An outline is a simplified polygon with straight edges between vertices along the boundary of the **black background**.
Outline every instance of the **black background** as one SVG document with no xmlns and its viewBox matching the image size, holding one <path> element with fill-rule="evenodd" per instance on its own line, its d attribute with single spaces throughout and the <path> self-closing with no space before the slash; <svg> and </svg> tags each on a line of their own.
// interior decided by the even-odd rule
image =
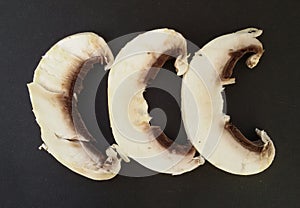
<svg viewBox="0 0 300 208">
<path fill-rule="evenodd" d="M 299 116 L 300 65 L 299 58 L 299 1 L 212 1 L 208 0 L 186 1 L 62 1 L 55 0 L 47 1 L 8 1 L 0 0 L 0 41 L 1 99 L 0 106 L 1 118 L 0 145 L 1 149 L 0 188 L 0 207 L 165 207 L 297 207 L 300 190 L 299 177 L 299 147 L 300 143 Z M 38 151 L 37 147 L 41 144 L 40 131 L 34 119 L 26 85 L 32 78 L 34 70 L 42 56 L 50 46 L 65 36 L 82 31 L 93 31 L 101 35 L 108 41 L 129 33 L 163 27 L 173 28 L 180 32 L 188 39 L 200 46 L 219 35 L 245 28 L 251 26 L 262 28 L 265 32 L 260 39 L 264 44 L 266 51 L 259 65 L 251 72 L 242 62 L 238 63 L 234 75 L 237 79 L 237 84 L 226 88 L 228 112 L 232 117 L 234 123 L 238 125 L 245 134 L 252 136 L 254 127 L 264 128 L 270 134 L 276 146 L 276 158 L 271 167 L 264 172 L 257 175 L 245 177 L 228 174 L 217 169 L 208 163 L 192 172 L 176 177 L 161 174 L 144 178 L 134 178 L 119 176 L 109 181 L 96 182 L 82 177 L 70 171 L 45 152 Z"/>
</svg>

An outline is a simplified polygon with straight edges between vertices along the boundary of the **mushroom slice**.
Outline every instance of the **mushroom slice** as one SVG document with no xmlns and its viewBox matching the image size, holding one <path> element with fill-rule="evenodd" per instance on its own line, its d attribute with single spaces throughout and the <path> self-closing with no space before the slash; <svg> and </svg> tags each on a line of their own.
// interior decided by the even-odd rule
<svg viewBox="0 0 300 208">
<path fill-rule="evenodd" d="M 108 82 L 108 101 L 110 120 L 112 131 L 115 139 L 121 149 L 130 157 L 149 169 L 162 173 L 166 173 L 176 175 L 192 170 L 204 162 L 201 157 L 194 157 L 196 152 L 191 144 L 181 145 L 174 142 L 170 139 L 157 127 L 152 126 L 148 123 L 151 119 L 147 111 L 148 107 L 147 103 L 143 96 L 143 92 L 145 91 L 148 81 L 155 78 L 160 68 L 170 56 L 176 58 L 175 65 L 178 75 L 184 74 L 188 68 L 187 61 L 187 50 L 186 41 L 182 35 L 170 29 L 156 29 L 139 35 L 125 45 L 118 54 L 114 63 L 109 73 Z"/>
<path fill-rule="evenodd" d="M 112 178 L 119 172 L 121 160 L 117 151 L 117 146 L 113 145 L 106 150 L 106 155 L 97 150 L 94 143 L 95 141 L 86 128 L 77 109 L 77 94 L 79 94 L 82 88 L 82 80 L 94 63 L 103 62 L 107 64 L 106 68 L 110 66 L 113 61 L 113 56 L 107 44 L 102 38 L 95 34 L 90 32 L 86 32 L 73 35 L 65 38 L 57 43 L 44 55 L 36 69 L 34 75 L 33 82 L 28 85 L 29 92 L 36 120 L 41 129 L 41 136 L 44 143 L 41 147 L 46 150 L 56 158 L 61 163 L 73 171 L 86 177 L 97 180 L 104 180 Z"/>
<path fill-rule="evenodd" d="M 271 140 L 265 131 L 256 130 L 257 135 L 261 138 L 257 141 L 252 141 L 247 139 L 234 125 L 229 122 L 229 117 L 223 113 L 223 105 L 224 101 L 222 95 L 224 84 L 232 84 L 235 80 L 231 77 L 233 69 L 237 61 L 246 53 L 255 53 L 248 58 L 246 63 L 249 68 L 253 68 L 258 62 L 264 51 L 261 42 L 256 39 L 263 31 L 254 28 L 250 28 L 216 38 L 207 44 L 195 54 L 190 64 L 190 68 L 183 78 L 182 91 L 182 116 L 188 137 L 194 146 L 202 156 L 215 166 L 230 173 L 242 175 L 247 175 L 259 173 L 270 166 L 275 156 L 275 148 Z"/>
</svg>

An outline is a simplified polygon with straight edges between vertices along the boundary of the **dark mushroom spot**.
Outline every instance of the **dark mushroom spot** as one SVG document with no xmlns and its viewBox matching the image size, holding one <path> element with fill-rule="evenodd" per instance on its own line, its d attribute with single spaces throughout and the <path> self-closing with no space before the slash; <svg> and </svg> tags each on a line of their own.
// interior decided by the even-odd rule
<svg viewBox="0 0 300 208">
<path fill-rule="evenodd" d="M 161 133 L 156 139 L 160 145 L 167 149 L 171 153 L 181 154 L 184 155 L 189 154 L 195 151 L 195 149 L 190 143 L 186 144 L 177 144 L 177 143 L 173 141 L 169 138 L 163 133 Z"/>
<path fill-rule="evenodd" d="M 227 80 L 231 78 L 233 72 L 233 68 L 234 68 L 238 60 L 242 58 L 245 54 L 250 53 L 254 53 L 256 54 L 263 53 L 263 49 L 260 47 L 255 45 L 251 45 L 247 47 L 236 51 L 232 51 L 229 53 L 230 57 L 230 58 L 225 65 L 222 71 L 221 76 L 221 80 Z"/>
<path fill-rule="evenodd" d="M 221 80 L 227 80 L 231 78 L 233 72 L 233 68 L 234 68 L 238 60 L 242 58 L 244 55 L 248 53 L 261 54 L 263 53 L 263 49 L 261 47 L 253 45 L 251 45 L 247 47 L 236 51 L 232 51 L 229 53 L 230 57 L 230 58 L 225 65 L 222 72 L 221 76 Z M 265 149 L 269 149 L 268 148 L 264 146 L 264 144 L 261 139 L 259 139 L 255 141 L 251 141 L 246 138 L 237 127 L 232 124 L 228 122 L 227 122 L 224 127 L 233 137 L 236 141 L 240 143 L 242 146 L 251 151 L 257 152 L 258 153 L 262 153 Z M 250 31 L 248 32 L 252 32 L 254 31 Z"/>
<path fill-rule="evenodd" d="M 164 64 L 170 57 L 169 55 L 163 54 L 162 55 L 158 57 L 158 58 L 149 70 L 145 77 L 143 81 L 143 83 L 147 84 L 150 81 L 154 79 L 155 79 L 156 76 L 160 69 Z"/>
<path fill-rule="evenodd" d="M 252 34 L 250 33 L 254 33 L 258 30 L 253 29 L 251 30 L 249 30 L 248 33 Z"/>
<path fill-rule="evenodd" d="M 77 68 L 76 67 L 76 71 L 70 70 L 72 73 L 69 77 L 69 83 L 64 84 L 70 86 L 69 89 L 68 94 L 64 95 L 60 100 L 62 103 L 66 112 L 71 116 L 72 116 L 72 108 L 77 107 L 76 104 L 74 106 L 74 102 L 72 106 L 72 101 L 73 95 L 74 93 L 79 94 L 83 88 L 83 80 L 84 78 L 92 67 L 93 67 L 93 63 L 89 62 L 89 60 L 87 60 L 87 61 Z M 96 63 L 96 62 L 97 61 L 93 62 Z"/>
<path fill-rule="evenodd" d="M 81 136 L 90 142 L 87 142 L 78 140 L 77 137 L 73 138 L 64 138 L 76 146 L 81 145 L 88 149 L 99 157 L 102 162 L 106 159 L 103 154 L 95 148 L 93 144 L 89 144 L 87 143 L 92 142 L 96 141 L 95 140 L 88 130 L 82 118 L 77 106 L 77 101 L 72 98 L 74 93 L 78 94 L 82 91 L 83 87 L 83 81 L 88 73 L 92 68 L 94 64 L 102 61 L 102 57 L 93 57 L 86 61 L 79 67 L 74 70 L 70 76 L 69 83 L 65 83 L 70 86 L 68 93 L 64 94 L 58 95 L 58 99 L 62 106 L 63 106 L 64 114 L 68 120 L 70 120 L 74 126 L 76 133 Z"/>
<path fill-rule="evenodd" d="M 105 161 L 105 165 L 112 165 L 112 161 Z"/>
<path fill-rule="evenodd" d="M 263 152 L 263 151 L 265 148 L 263 141 L 260 139 L 259 139 L 255 141 L 251 141 L 245 137 L 237 127 L 232 124 L 228 122 L 227 122 L 224 127 L 233 137 L 236 141 L 240 143 L 242 146 L 251 151 L 253 151 L 259 153 Z"/>
<path fill-rule="evenodd" d="M 159 68 L 163 66 L 166 61 L 170 58 L 170 56 L 165 54 L 162 54 L 156 61 L 152 66 L 153 67 L 158 67 Z"/>
<path fill-rule="evenodd" d="M 83 87 L 83 81 L 84 79 L 95 63 L 101 63 L 103 59 L 103 58 L 99 56 L 97 57 L 93 57 L 91 58 L 86 61 L 72 73 L 70 81 L 70 89 L 68 95 L 63 97 L 62 101 L 66 110 L 72 121 L 78 134 L 79 134 L 85 138 L 90 141 L 95 141 L 95 140 L 88 130 L 78 110 L 77 103 L 78 102 L 73 99 L 73 94 L 76 93 L 77 95 L 82 91 Z"/>
</svg>

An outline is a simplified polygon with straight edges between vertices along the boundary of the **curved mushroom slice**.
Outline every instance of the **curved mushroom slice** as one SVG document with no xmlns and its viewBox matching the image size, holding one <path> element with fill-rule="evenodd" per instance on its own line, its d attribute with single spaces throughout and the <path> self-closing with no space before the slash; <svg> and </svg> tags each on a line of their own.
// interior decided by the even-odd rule
<svg viewBox="0 0 300 208">
<path fill-rule="evenodd" d="M 187 53 L 186 42 L 182 35 L 170 29 L 157 29 L 141 34 L 128 43 L 119 53 L 109 73 L 108 82 L 108 103 L 111 126 L 114 137 L 119 146 L 127 155 L 146 167 L 154 171 L 176 175 L 192 170 L 204 162 L 202 158 L 198 157 L 194 157 L 196 151 L 190 144 L 180 145 L 170 139 L 161 131 L 159 127 L 150 126 L 149 122 L 151 119 L 147 111 L 148 107 L 147 103 L 143 96 L 148 81 L 154 79 L 160 68 L 169 57 L 176 57 L 175 65 L 178 75 L 184 74 L 187 69 Z"/>
<path fill-rule="evenodd" d="M 254 142 L 247 139 L 234 125 L 229 122 L 229 117 L 223 113 L 223 102 L 222 93 L 224 89 L 222 85 L 234 83 L 234 79 L 231 77 L 233 68 L 238 60 L 246 53 L 255 53 L 246 61 L 248 68 L 253 68 L 258 62 L 263 53 L 263 49 L 262 44 L 255 38 L 263 32 L 254 28 L 250 28 L 237 32 L 219 37 L 210 42 L 197 52 L 191 62 L 189 71 L 183 76 L 182 93 L 182 110 L 184 125 L 188 127 L 186 130 L 188 136 L 192 143 L 202 156 L 215 166 L 223 170 L 234 174 L 247 175 L 259 173 L 269 167 L 273 160 L 275 155 L 275 148 L 272 141 L 264 131 L 256 130 L 257 135 L 261 138 Z"/>
<path fill-rule="evenodd" d="M 41 147 L 45 149 L 64 165 L 75 172 L 92 179 L 99 180 L 104 180 L 112 178 L 119 172 L 121 160 L 116 150 L 117 146 L 113 145 L 106 150 L 106 155 L 97 150 L 93 143 L 95 141 L 86 128 L 77 109 L 77 94 L 79 94 L 82 88 L 82 80 L 93 64 L 99 62 L 105 62 L 108 68 L 113 61 L 113 56 L 109 48 L 103 39 L 94 33 L 80 33 L 65 38 L 57 43 L 44 55 L 36 69 L 34 75 L 33 82 L 28 85 L 31 100 L 36 120 L 41 129 L 41 136 L 44 143 Z"/>
</svg>

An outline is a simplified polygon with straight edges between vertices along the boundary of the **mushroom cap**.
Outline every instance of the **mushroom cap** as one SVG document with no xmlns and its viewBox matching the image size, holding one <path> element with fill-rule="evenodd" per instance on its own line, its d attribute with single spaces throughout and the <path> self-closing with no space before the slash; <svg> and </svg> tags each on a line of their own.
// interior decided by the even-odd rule
<svg viewBox="0 0 300 208">
<path fill-rule="evenodd" d="M 234 78 L 231 78 L 233 68 L 238 60 L 245 54 L 249 52 L 254 54 L 246 61 L 248 68 L 253 68 L 258 62 L 264 51 L 262 45 L 256 38 L 263 32 L 254 28 L 250 28 L 216 38 L 207 44 L 195 54 L 190 64 L 189 70 L 184 74 L 182 83 L 182 116 L 188 137 L 194 146 L 200 153 L 203 157 L 215 166 L 227 172 L 242 175 L 249 175 L 261 172 L 270 166 L 275 156 L 275 148 L 273 143 L 265 131 L 256 129 L 256 133 L 261 139 L 254 142 L 246 138 L 234 125 L 229 122 L 229 116 L 223 113 L 223 107 L 224 101 L 222 95 L 224 89 L 222 85 L 235 83 Z"/>
<path fill-rule="evenodd" d="M 118 145 L 127 156 L 132 158 L 144 166 L 154 171 L 176 175 L 189 171 L 199 166 L 204 160 L 200 157 L 194 157 L 196 151 L 190 144 L 184 145 L 180 145 L 166 137 L 160 129 L 149 124 L 151 118 L 147 112 L 148 106 L 143 94 L 146 88 L 148 81 L 155 78 L 160 68 L 169 57 L 176 57 L 175 66 L 178 75 L 184 74 L 188 68 L 187 61 L 187 54 L 186 41 L 182 35 L 173 30 L 167 29 L 158 29 L 143 33 L 132 40 L 125 45 L 116 57 L 115 61 L 109 73 L 108 82 L 108 101 L 110 121 L 111 126 L 114 137 Z"/>
<path fill-rule="evenodd" d="M 77 96 L 83 88 L 82 81 L 94 63 L 106 63 L 108 67 L 113 63 L 113 56 L 107 44 L 102 38 L 95 34 L 90 32 L 72 35 L 61 40 L 53 46 L 47 52 L 42 58 L 35 71 L 33 81 L 28 87 L 34 114 L 41 129 L 41 136 L 44 143 L 41 147 L 48 151 L 51 154 L 61 163 L 73 171 L 86 177 L 97 180 L 104 180 L 112 178 L 119 172 L 121 160 L 114 145 L 106 149 L 106 154 L 99 151 L 93 144 L 95 141 L 88 131 L 77 109 Z"/>
</svg>

